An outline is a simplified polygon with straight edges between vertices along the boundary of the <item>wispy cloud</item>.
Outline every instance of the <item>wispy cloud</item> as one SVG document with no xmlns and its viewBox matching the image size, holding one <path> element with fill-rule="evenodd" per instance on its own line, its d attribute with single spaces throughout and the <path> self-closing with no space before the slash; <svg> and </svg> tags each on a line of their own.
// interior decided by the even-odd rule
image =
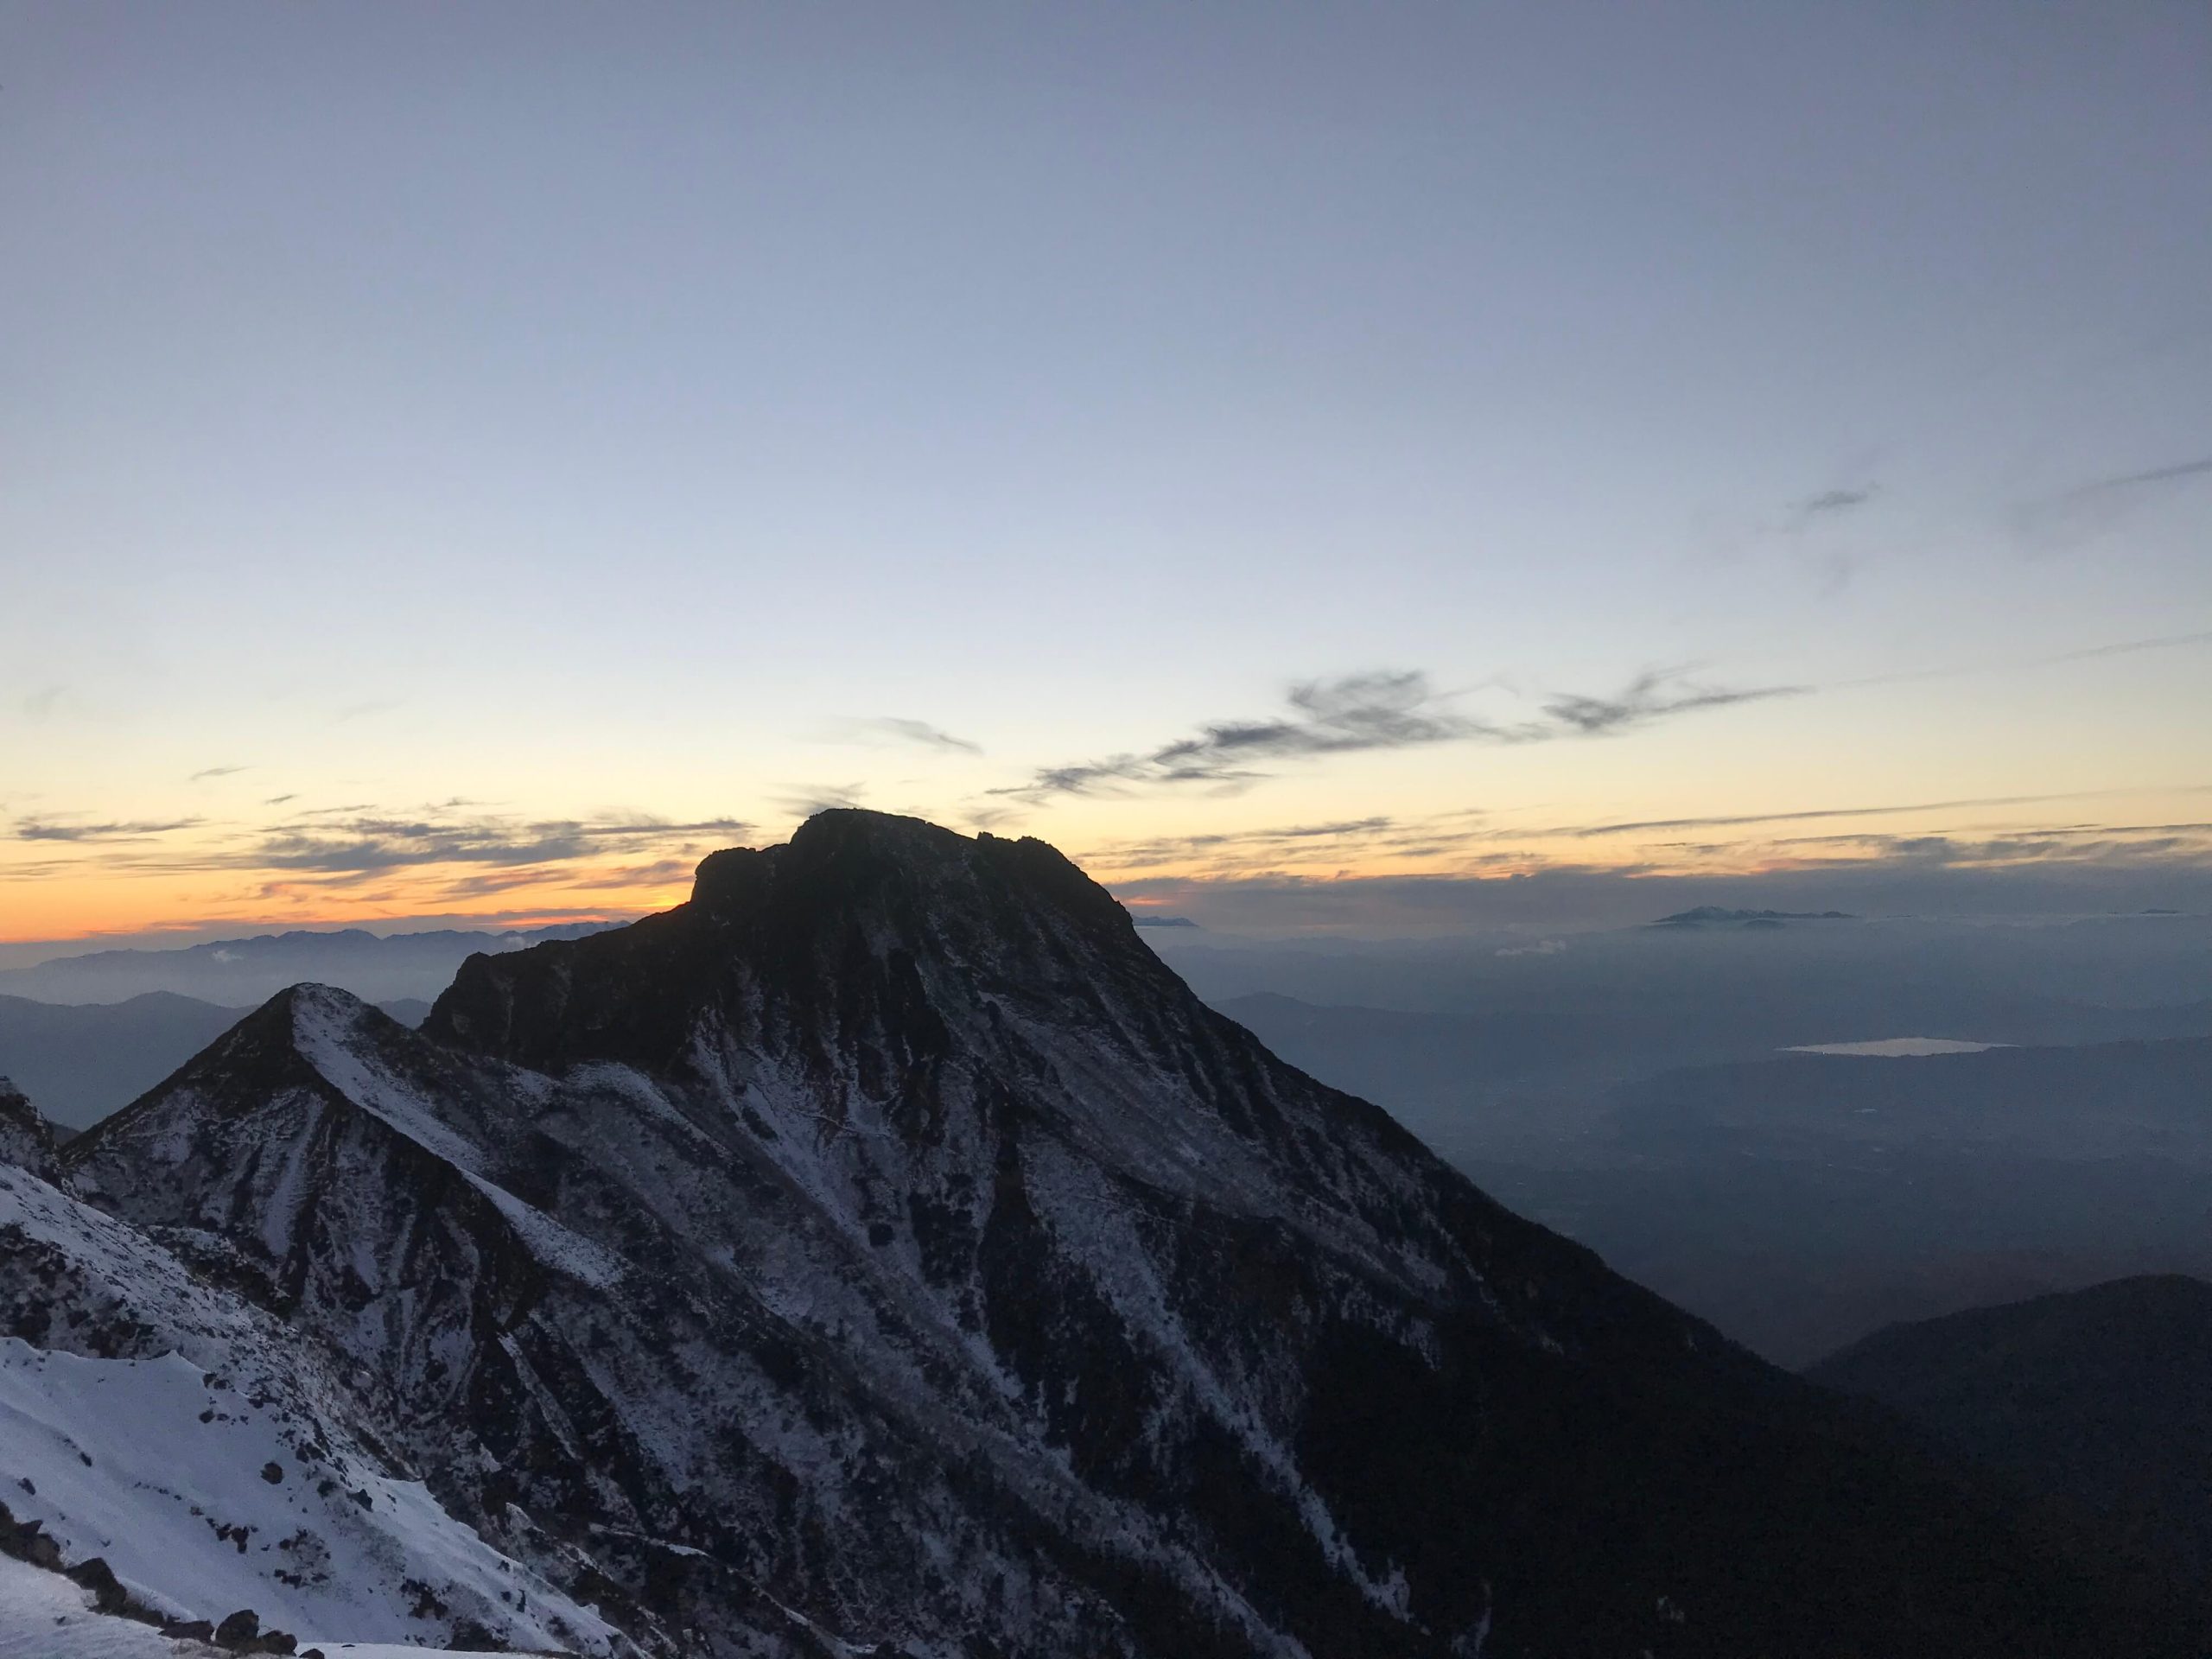
<svg viewBox="0 0 2212 1659">
<path fill-rule="evenodd" d="M 194 784 L 233 775 L 251 769 L 248 766 L 238 765 L 226 765 L 206 768 L 190 774 L 188 781 Z"/>
<path fill-rule="evenodd" d="M 2105 643 L 2035 656 L 1963 664 L 1898 671 L 1824 683 L 1818 690 L 1830 691 L 1932 681 L 1993 673 L 2015 672 L 2109 657 L 2164 650 L 2197 648 L 2212 644 L 2212 629 Z"/>
<path fill-rule="evenodd" d="M 23 698 L 21 707 L 25 716 L 34 721 L 42 721 L 50 717 L 66 693 L 67 687 L 58 683 L 41 688 Z"/>
<path fill-rule="evenodd" d="M 1702 684 L 1681 679 L 1679 671 L 1652 671 L 1638 676 L 1621 692 L 1607 698 L 1569 694 L 1546 704 L 1546 714 L 1564 732 L 1588 735 L 1604 735 L 1639 728 L 1671 715 L 1696 710 L 1808 694 L 1812 688 L 1801 685 L 1734 688 Z"/>
<path fill-rule="evenodd" d="M 590 886 L 598 890 L 663 890 L 683 886 L 692 876 L 697 860 L 690 858 L 668 858 L 641 865 L 594 866 L 589 872 Z M 442 883 L 438 893 L 448 901 L 461 902 L 537 886 L 544 878 L 535 868 L 477 871 Z"/>
<path fill-rule="evenodd" d="M 1027 783 L 990 791 L 1037 801 L 1057 795 L 1110 792 L 1133 785 L 1243 785 L 1262 777 L 1256 766 L 1281 759 L 1408 747 L 1481 735 L 1483 724 L 1447 709 L 1421 673 L 1393 671 L 1295 684 L 1287 696 L 1291 713 L 1273 720 L 1223 721 L 1203 725 L 1198 734 L 1141 753 L 1040 769 Z"/>
<path fill-rule="evenodd" d="M 465 904 L 485 893 L 532 886 L 600 890 L 668 887 L 707 852 L 742 839 L 752 826 L 731 817 L 679 821 L 650 816 L 611 814 L 591 819 L 538 820 L 493 813 L 461 816 L 429 809 L 403 816 L 346 807 L 305 813 L 273 825 L 224 824 L 200 819 L 98 822 L 46 817 L 17 821 L 10 839 L 48 845 L 49 855 L 0 864 L 0 880 L 16 883 L 99 872 L 114 875 L 172 875 L 230 872 L 262 877 L 262 897 L 297 906 L 327 893 L 344 893 L 350 905 L 419 904 L 429 895 Z"/>
<path fill-rule="evenodd" d="M 964 805 L 957 815 L 972 832 L 994 832 L 1006 829 L 1017 827 L 1026 820 L 1027 814 L 1018 807 L 986 802 Z"/>
<path fill-rule="evenodd" d="M 1782 849 L 1816 849 L 1808 856 L 1827 858 L 1860 854 L 1940 865 L 1984 866 L 2107 858 L 2157 858 L 2181 855 L 2200 859 L 2212 855 L 2212 821 L 2141 824 L 2093 823 L 2021 828 L 1978 835 L 1951 831 L 1913 835 L 1865 833 L 1805 837 L 1774 843 Z"/>
<path fill-rule="evenodd" d="M 1639 833 L 1750 826 L 1762 824 L 1911 814 L 1932 811 L 2039 804 L 2064 799 L 2089 798 L 2085 793 L 1959 798 L 1947 801 L 1798 810 L 1764 813 L 1617 822 L 1565 828 L 1555 832 L 1581 839 Z"/>
<path fill-rule="evenodd" d="M 982 746 L 969 740 L 957 736 L 931 723 L 918 720 L 892 716 L 882 716 L 840 721 L 839 733 L 846 741 L 892 741 L 942 751 L 978 755 L 983 753 Z"/>
<path fill-rule="evenodd" d="M 844 785 L 798 786 L 776 798 L 775 804 L 797 817 L 810 817 L 822 811 L 861 807 L 867 786 L 860 782 Z"/>
<path fill-rule="evenodd" d="M 223 861 L 232 867 L 355 874 L 438 864 L 487 864 L 520 869 L 605 856 L 611 852 L 711 839 L 720 842 L 743 835 L 751 826 L 731 817 L 676 823 L 657 818 L 520 821 L 493 816 L 454 819 L 362 817 L 333 819 L 319 816 L 311 821 L 275 830 L 227 854 Z"/>
<path fill-rule="evenodd" d="M 204 821 L 196 817 L 162 821 L 118 821 L 87 823 L 39 820 L 19 820 L 13 830 L 16 839 L 28 842 L 99 843 L 142 841 L 199 827 Z"/>
<path fill-rule="evenodd" d="M 2212 630 L 2209 630 L 2113 643 L 2059 653 L 2046 660 L 2055 663 L 2070 662 L 2138 652 L 2212 645 Z"/>
<path fill-rule="evenodd" d="M 2012 513 L 2012 527 L 2030 552 L 2060 550 L 2082 543 L 2113 528 L 2124 518 L 2172 488 L 2212 477 L 2212 455 L 2092 480 L 2056 493 L 2020 504 Z"/>
<path fill-rule="evenodd" d="M 2129 491 L 2141 487 L 2212 475 L 2212 456 L 2096 480 L 2075 487 L 2067 493 L 2075 499 Z"/>
<path fill-rule="evenodd" d="M 1103 844 L 1085 850 L 1083 861 L 1123 871 L 1170 865 L 1197 866 L 1344 857 L 1395 852 L 1408 847 L 1432 848 L 1468 838 L 1465 821 L 1480 816 L 1472 812 L 1405 823 L 1387 815 L 1339 821 L 1160 836 Z"/>
<path fill-rule="evenodd" d="M 1792 520 L 1800 524 L 1817 518 L 1840 516 L 1867 503 L 1878 493 L 1878 486 L 1871 485 L 1862 487 L 1832 488 L 1796 503 L 1791 512 Z"/>
<path fill-rule="evenodd" d="M 1612 696 L 1560 694 L 1542 705 L 1540 717 L 1510 723 L 1481 719 L 1460 711 L 1418 671 L 1377 671 L 1296 684 L 1288 694 L 1289 712 L 1274 719 L 1208 722 L 1194 734 L 1146 751 L 1039 769 L 1027 782 L 990 791 L 1035 802 L 1058 796 L 1121 792 L 1133 788 L 1192 786 L 1232 791 L 1271 775 L 1263 768 L 1274 762 L 1468 741 L 1515 744 L 1609 734 L 1692 710 L 1803 693 L 1805 687 L 1729 688 L 1690 682 L 1678 671 L 1652 671 L 1641 674 Z"/>
</svg>

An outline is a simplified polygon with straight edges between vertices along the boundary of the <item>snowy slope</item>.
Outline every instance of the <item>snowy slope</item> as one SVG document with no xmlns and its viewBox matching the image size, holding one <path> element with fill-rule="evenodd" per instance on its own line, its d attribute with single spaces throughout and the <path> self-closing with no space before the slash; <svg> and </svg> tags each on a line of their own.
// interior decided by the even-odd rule
<svg viewBox="0 0 2212 1659">
<path fill-rule="evenodd" d="M 0 1555 L 0 1659 L 213 1659 L 219 1650 L 199 1643 L 171 1641 L 144 1624 L 95 1613 L 88 1592 L 60 1574 Z"/>
<path fill-rule="evenodd" d="M 227 1659 L 224 1650 L 201 1642 L 167 1638 L 149 1624 L 95 1612 L 87 1592 L 60 1574 L 0 1555 L 0 1659 Z M 435 1649 L 416 1645 L 325 1641 L 300 1643 L 302 1653 L 320 1646 L 327 1659 L 460 1659 L 459 1650 Z M 528 1659 L 523 1654 L 469 1650 L 469 1659 Z"/>
<path fill-rule="evenodd" d="M 419 1481 L 397 1478 L 358 1437 L 346 1388 L 330 1376 L 296 1335 L 192 1274 L 157 1244 L 25 1172 L 0 1168 L 0 1252 L 6 1255 L 9 1326 L 32 1337 L 0 1337 L 0 1497 L 17 1519 L 39 1521 L 71 1564 L 99 1556 L 149 1606 L 212 1621 L 251 1606 L 268 1628 L 338 1632 L 359 1640 L 437 1642 L 473 1626 L 521 1646 L 612 1653 L 624 1645 L 605 1622 L 451 1518 Z"/>
</svg>

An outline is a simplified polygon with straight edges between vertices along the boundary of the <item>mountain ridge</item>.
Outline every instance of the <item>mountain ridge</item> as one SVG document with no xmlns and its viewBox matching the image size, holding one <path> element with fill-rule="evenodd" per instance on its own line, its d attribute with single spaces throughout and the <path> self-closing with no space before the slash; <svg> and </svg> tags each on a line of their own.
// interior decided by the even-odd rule
<svg viewBox="0 0 2212 1659">
<path fill-rule="evenodd" d="M 1764 1652 L 2094 1650 L 2120 1618 L 2139 1625 L 2144 1651 L 2184 1650 L 2158 1610 L 2127 1599 L 1964 1479 L 1488 1198 L 1376 1107 L 1317 1084 L 1195 997 L 1142 942 L 1122 907 L 1052 849 L 843 810 L 813 818 L 784 847 L 710 855 L 689 904 L 620 931 L 468 959 L 417 1033 L 328 988 L 288 990 L 62 1156 L 82 1191 L 346 1366 L 391 1445 L 456 1517 L 617 1618 L 652 1652 L 776 1655 L 879 1642 L 921 1654 L 1452 1655 L 1543 1651 Z"/>
<path fill-rule="evenodd" d="M 1880 1400 L 1956 1451 L 2116 1522 L 2145 1545 L 2171 1553 L 2201 1574 L 2212 1562 L 2212 1408 L 2202 1383 L 2212 1365 L 2212 1282 L 2186 1274 L 2140 1275 L 1885 1328 L 1808 1368 L 1807 1375 L 1827 1385 Z"/>
</svg>

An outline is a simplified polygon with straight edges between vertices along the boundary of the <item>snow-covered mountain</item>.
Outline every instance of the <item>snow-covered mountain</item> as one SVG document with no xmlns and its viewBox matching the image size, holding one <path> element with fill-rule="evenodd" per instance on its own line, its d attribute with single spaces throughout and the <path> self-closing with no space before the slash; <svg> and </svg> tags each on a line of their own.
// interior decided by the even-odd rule
<svg viewBox="0 0 2212 1659">
<path fill-rule="evenodd" d="M 426 1638 L 706 1655 L 1447 1656 L 1479 1654 L 2075 1653 L 2159 1650 L 2171 1631 L 1969 1481 L 1490 1201 L 1376 1109 L 1313 1083 L 1198 1001 L 1141 941 L 1122 908 L 1050 848 L 844 810 L 814 818 L 786 846 L 710 856 L 689 904 L 621 930 L 469 961 L 417 1033 L 341 992 L 304 986 L 279 995 L 136 1104 L 61 1149 L 55 1185 L 9 1173 L 17 1214 L 0 1232 L 12 1395 L 22 1414 L 119 1472 L 35 1512 L 79 1549 L 135 1536 L 171 1503 L 246 1525 L 245 1572 L 294 1524 L 326 1541 L 324 1596 L 404 1605 Z M 134 1452 L 145 1436 L 210 1434 L 177 1498 Z M 182 1606 L 159 1546 L 116 1572 Z M 76 1403 L 105 1388 L 130 1409 L 105 1416 Z"/>
<path fill-rule="evenodd" d="M 479 1640 L 619 1656 L 631 1649 L 612 1627 L 448 1514 L 385 1445 L 340 1358 L 179 1260 L 138 1229 L 95 1210 L 19 1167 L 0 1168 L 0 1499 L 16 1523 L 35 1522 L 67 1565 L 100 1559 L 143 1607 L 188 1623 L 252 1608 L 265 1628 L 366 1641 Z"/>
</svg>

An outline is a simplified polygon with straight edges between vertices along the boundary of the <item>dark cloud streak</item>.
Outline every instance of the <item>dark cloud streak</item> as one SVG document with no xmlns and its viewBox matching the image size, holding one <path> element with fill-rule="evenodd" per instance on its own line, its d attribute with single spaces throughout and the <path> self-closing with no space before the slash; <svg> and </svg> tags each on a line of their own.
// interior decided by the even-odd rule
<svg viewBox="0 0 2212 1659">
<path fill-rule="evenodd" d="M 1578 838 L 1592 838 L 1640 832 L 1743 826 L 2044 803 L 2049 801 L 2087 798 L 2081 795 L 2032 795 L 2005 797 L 1974 798 L 1935 802 L 1805 810 L 1766 813 L 1621 822 L 1572 828 L 1559 832 Z"/>
<path fill-rule="evenodd" d="M 21 841 L 99 843 L 143 840 L 198 827 L 205 822 L 200 817 L 163 821 L 128 821 L 78 824 L 38 820 L 21 820 L 15 828 L 15 836 Z"/>
<path fill-rule="evenodd" d="M 1647 671 L 1610 698 L 1569 694 L 1550 699 L 1539 719 L 1502 724 L 1454 711 L 1420 671 L 1377 671 L 1294 685 L 1287 696 L 1291 714 L 1274 720 L 1215 722 L 1202 726 L 1198 734 L 1142 753 L 1039 770 L 1028 782 L 989 791 L 1037 803 L 1055 796 L 1115 792 L 1134 787 L 1202 785 L 1230 791 L 1270 776 L 1262 767 L 1272 762 L 1469 741 L 1520 744 L 1611 734 L 1688 711 L 1806 693 L 1808 687 L 1725 688 L 1686 682 L 1678 671 Z"/>
<path fill-rule="evenodd" d="M 2093 480 L 2068 492 L 2065 499 L 2078 499 L 2212 474 L 2212 455 L 2184 462 Z"/>
<path fill-rule="evenodd" d="M 2164 487 L 2212 475 L 2212 455 L 2173 464 L 2093 480 L 2054 494 L 2019 504 L 2012 512 L 2012 527 L 2030 552 L 2063 550 L 2081 545 L 2109 531 Z"/>
<path fill-rule="evenodd" d="M 1878 486 L 1870 486 L 1859 488 L 1837 488 L 1827 490 L 1800 502 L 1794 511 L 1794 516 L 1801 523 L 1818 518 L 1840 515 L 1867 503 L 1878 493 Z"/>
<path fill-rule="evenodd" d="M 580 860 L 626 846 L 652 846 L 710 836 L 721 840 L 745 833 L 750 825 L 729 817 L 675 823 L 651 818 L 591 822 L 561 820 L 518 823 L 499 817 L 449 820 L 359 817 L 308 827 L 280 829 L 226 858 L 226 862 L 247 868 L 358 874 L 403 868 L 450 863 L 486 863 L 508 868 L 525 868 Z"/>
<path fill-rule="evenodd" d="M 1548 702 L 1545 713 L 1560 726 L 1580 735 L 1597 736 L 1636 728 L 1669 716 L 1695 710 L 1808 694 L 1813 688 L 1799 685 L 1748 688 L 1713 687 L 1682 681 L 1675 674 L 1654 670 L 1639 676 L 1622 692 L 1609 699 L 1570 694 Z"/>
<path fill-rule="evenodd" d="M 893 716 L 882 716 L 846 722 L 852 731 L 884 736 L 926 748 L 976 755 L 983 753 L 982 746 L 922 721 Z"/>
</svg>

